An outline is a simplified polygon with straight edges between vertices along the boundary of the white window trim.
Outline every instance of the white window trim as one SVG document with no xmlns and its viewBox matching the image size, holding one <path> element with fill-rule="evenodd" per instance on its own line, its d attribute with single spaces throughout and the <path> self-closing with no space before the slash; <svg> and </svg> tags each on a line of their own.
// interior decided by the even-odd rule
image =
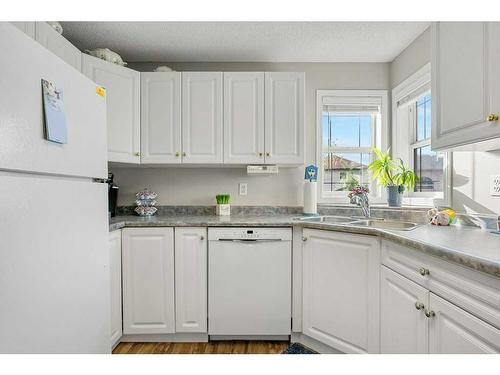
<svg viewBox="0 0 500 375">
<path fill-rule="evenodd" d="M 392 90 L 392 146 L 404 142 L 413 150 L 413 146 L 418 145 L 414 139 L 401 139 L 402 137 L 398 132 L 397 122 L 398 102 L 431 83 L 431 64 L 428 63 Z M 433 193 L 422 193 L 406 192 L 403 201 L 403 205 L 440 206 L 449 206 L 451 201 L 451 176 L 452 152 L 445 153 L 444 168 L 443 194 Z M 409 151 L 409 156 L 408 165 L 413 168 L 413 153 Z M 414 131 L 416 125 L 414 121 L 410 124 L 411 128 L 410 135 Z M 393 154 L 394 159 L 400 156 Z M 426 140 L 422 145 L 429 143 Z"/>
<path fill-rule="evenodd" d="M 318 167 L 318 203 L 341 204 L 350 204 L 347 195 L 347 191 L 344 196 L 324 197 L 323 194 L 322 184 L 323 178 L 322 153 L 322 123 L 323 97 L 332 96 L 347 97 L 380 97 L 381 107 L 380 111 L 381 115 L 381 121 L 376 140 L 376 145 L 383 150 L 387 150 L 389 137 L 388 124 L 388 90 L 317 90 L 316 105 L 317 109 L 316 118 L 316 164 Z M 386 203 L 386 193 L 384 189 L 376 189 L 371 191 L 370 199 L 372 203 Z"/>
</svg>

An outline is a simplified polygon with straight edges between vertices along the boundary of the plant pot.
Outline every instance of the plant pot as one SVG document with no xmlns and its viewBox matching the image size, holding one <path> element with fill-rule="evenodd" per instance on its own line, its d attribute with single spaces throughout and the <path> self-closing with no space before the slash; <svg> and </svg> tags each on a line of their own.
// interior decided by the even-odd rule
<svg viewBox="0 0 500 375">
<path fill-rule="evenodd" d="M 402 201 L 403 193 L 400 192 L 398 186 L 388 186 L 387 189 L 387 198 L 388 206 L 391 207 L 401 207 L 402 205 Z"/>
<path fill-rule="evenodd" d="M 216 207 L 216 215 L 221 216 L 226 216 L 230 215 L 230 204 L 217 204 Z"/>
</svg>

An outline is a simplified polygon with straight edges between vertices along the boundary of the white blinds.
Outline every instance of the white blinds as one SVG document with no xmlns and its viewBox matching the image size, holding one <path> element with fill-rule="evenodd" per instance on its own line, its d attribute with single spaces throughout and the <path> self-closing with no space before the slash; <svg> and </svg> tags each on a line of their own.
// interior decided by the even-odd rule
<svg viewBox="0 0 500 375">
<path fill-rule="evenodd" d="M 426 84 L 421 86 L 410 94 L 402 98 L 397 101 L 397 106 L 399 107 L 409 103 L 410 102 L 417 101 L 421 96 L 425 94 L 431 90 L 431 86 L 430 82 Z"/>
<path fill-rule="evenodd" d="M 364 113 L 375 114 L 380 113 L 381 105 L 382 105 L 380 97 L 368 97 L 370 96 L 362 97 L 352 97 L 326 96 L 322 98 L 323 110 L 325 112 L 358 113 Z"/>
</svg>

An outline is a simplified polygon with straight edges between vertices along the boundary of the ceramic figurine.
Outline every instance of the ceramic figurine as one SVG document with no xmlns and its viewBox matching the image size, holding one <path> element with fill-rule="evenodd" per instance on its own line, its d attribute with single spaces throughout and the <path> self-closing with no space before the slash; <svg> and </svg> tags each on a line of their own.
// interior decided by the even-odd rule
<svg viewBox="0 0 500 375">
<path fill-rule="evenodd" d="M 109 62 L 122 66 L 126 66 L 128 64 L 127 63 L 123 61 L 120 55 L 113 51 L 107 48 L 97 48 L 99 49 L 91 50 L 85 50 L 84 52 L 91 55 Z"/>
<path fill-rule="evenodd" d="M 158 72 L 170 72 L 174 71 L 169 67 L 164 65 L 163 66 L 159 66 L 153 71 Z"/>
<path fill-rule="evenodd" d="M 55 21 L 47 21 L 47 25 L 48 24 L 56 31 L 60 34 L 62 35 L 63 33 L 63 28 L 61 24 L 59 22 Z"/>
</svg>

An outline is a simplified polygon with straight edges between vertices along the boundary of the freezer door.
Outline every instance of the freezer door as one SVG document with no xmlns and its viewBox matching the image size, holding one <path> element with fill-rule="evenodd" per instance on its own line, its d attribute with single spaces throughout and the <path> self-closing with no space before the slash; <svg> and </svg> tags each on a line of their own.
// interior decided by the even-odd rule
<svg viewBox="0 0 500 375">
<path fill-rule="evenodd" d="M 68 179 L 9 174 L 0 172 L 0 195 L 2 202 L 0 213 L 0 353 L 110 353 L 110 306 L 108 232 L 108 222 L 106 204 L 107 189 L 105 184 L 100 184 Z"/>
<path fill-rule="evenodd" d="M 0 22 L 0 51 L 3 51 L 0 61 L 1 82 L 0 99 L 0 170 L 13 170 L 87 177 L 107 178 L 106 97 L 101 95 L 95 83 L 12 25 L 6 22 Z M 43 112 L 41 78 L 52 82 L 62 91 L 68 135 L 66 144 L 55 144 L 44 139 L 44 116 Z"/>
</svg>

